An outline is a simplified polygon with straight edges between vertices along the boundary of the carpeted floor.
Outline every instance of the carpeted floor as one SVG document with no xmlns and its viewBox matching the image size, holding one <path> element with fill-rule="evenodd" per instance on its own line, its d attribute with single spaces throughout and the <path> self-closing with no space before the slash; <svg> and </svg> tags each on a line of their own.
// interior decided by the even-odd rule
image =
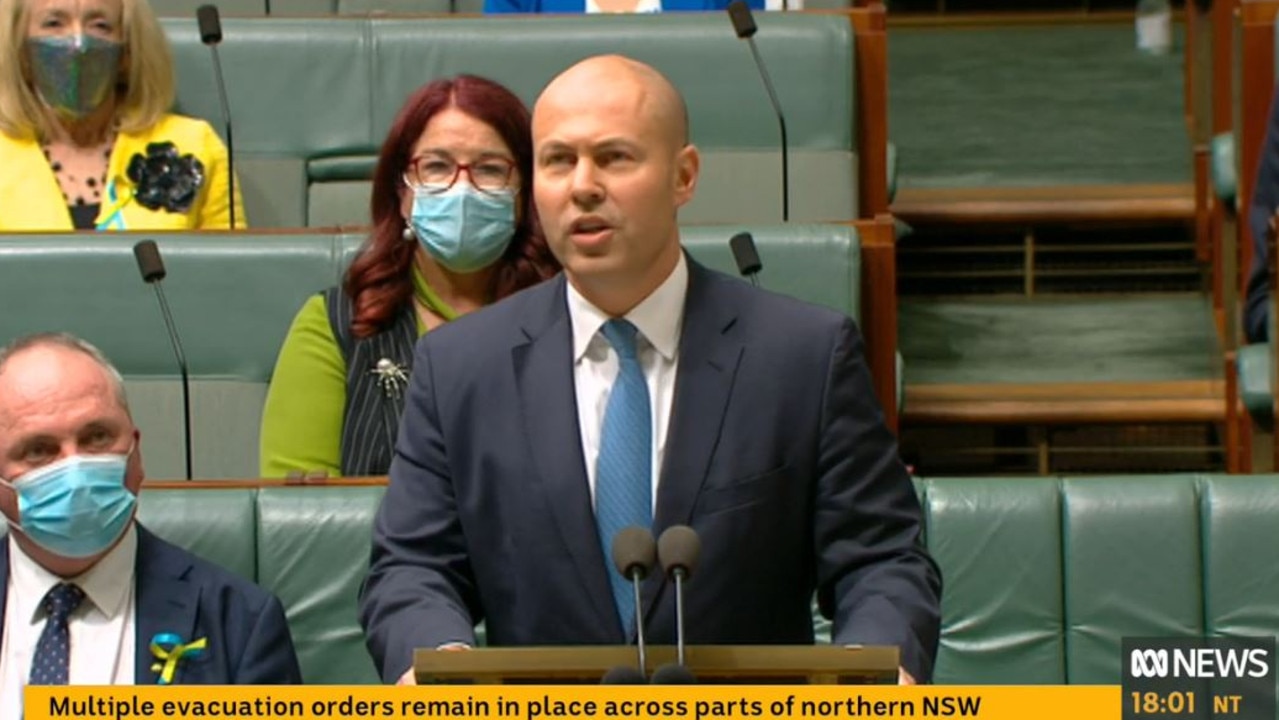
<svg viewBox="0 0 1279 720">
<path fill-rule="evenodd" d="M 1206 298 L 1189 295 L 1106 298 L 1026 298 L 953 301 L 902 299 L 899 309 L 899 345 L 905 361 L 905 381 L 911 384 L 944 383 L 990 383 L 1162 381 L 1220 378 L 1221 358 Z"/>
<path fill-rule="evenodd" d="M 1113 24 L 1014 26 L 991 28 L 894 28 L 889 31 L 890 138 L 898 145 L 901 187 L 957 187 L 1190 182 L 1191 173 L 1190 147 L 1183 118 L 1181 39 L 1172 55 L 1152 56 L 1136 51 L 1133 25 Z"/>
</svg>

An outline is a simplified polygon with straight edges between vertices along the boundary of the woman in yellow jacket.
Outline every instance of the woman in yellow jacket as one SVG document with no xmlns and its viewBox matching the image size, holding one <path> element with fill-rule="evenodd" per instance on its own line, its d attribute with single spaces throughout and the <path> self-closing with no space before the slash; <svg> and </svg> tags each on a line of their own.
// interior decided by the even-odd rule
<svg viewBox="0 0 1279 720">
<path fill-rule="evenodd" d="M 146 0 L 0 0 L 0 231 L 205 229 L 230 227 L 229 178 L 226 147 L 206 122 L 168 113 L 174 101 L 174 76 L 168 42 Z M 236 227 L 244 227 L 243 210 L 237 202 Z"/>
</svg>

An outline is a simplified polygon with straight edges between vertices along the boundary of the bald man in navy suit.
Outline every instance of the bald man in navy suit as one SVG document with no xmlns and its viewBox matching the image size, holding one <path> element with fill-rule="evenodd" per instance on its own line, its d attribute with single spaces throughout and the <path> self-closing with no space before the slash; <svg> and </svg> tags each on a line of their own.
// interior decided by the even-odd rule
<svg viewBox="0 0 1279 720">
<path fill-rule="evenodd" d="M 471 646 L 474 624 L 484 619 L 491 645 L 617 644 L 633 640 L 636 632 L 610 568 L 605 518 L 614 516 L 616 466 L 604 461 L 622 451 L 608 420 L 625 372 L 641 372 L 647 415 L 624 438 L 644 437 L 650 445 L 623 466 L 640 465 L 638 522 L 656 533 L 686 523 L 701 535 L 702 559 L 686 593 L 687 640 L 705 644 L 813 643 L 812 596 L 834 621 L 833 642 L 898 646 L 904 681 L 930 679 L 938 641 L 941 574 L 920 543 L 921 510 L 874 395 L 859 333 L 849 317 L 758 289 L 700 266 L 681 249 L 676 211 L 694 195 L 700 164 L 680 94 L 655 69 L 614 55 L 585 60 L 554 79 L 538 100 L 533 114 L 535 201 L 549 245 L 564 267 L 563 275 L 432 331 L 419 343 L 388 489 L 375 522 L 372 562 L 360 602 L 370 650 L 386 681 L 410 682 L 413 650 Z M 650 641 L 670 643 L 675 634 L 673 587 L 657 572 L 643 586 L 641 609 Z"/>
</svg>

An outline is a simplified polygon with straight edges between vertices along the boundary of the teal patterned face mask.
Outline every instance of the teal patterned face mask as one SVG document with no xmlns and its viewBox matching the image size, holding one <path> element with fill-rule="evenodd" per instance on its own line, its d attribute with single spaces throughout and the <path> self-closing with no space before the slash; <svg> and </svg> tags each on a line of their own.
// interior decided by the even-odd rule
<svg viewBox="0 0 1279 720">
<path fill-rule="evenodd" d="M 25 48 L 37 91 L 44 102 L 60 114 L 74 120 L 82 118 L 99 108 L 114 88 L 119 72 L 123 47 L 121 43 L 85 35 L 34 37 L 26 39 Z"/>
</svg>

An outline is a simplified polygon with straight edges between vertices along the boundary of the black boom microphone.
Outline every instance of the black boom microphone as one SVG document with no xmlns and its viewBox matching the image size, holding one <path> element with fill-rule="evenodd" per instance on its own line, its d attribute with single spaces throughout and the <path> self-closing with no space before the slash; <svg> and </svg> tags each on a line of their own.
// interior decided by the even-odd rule
<svg viewBox="0 0 1279 720">
<path fill-rule="evenodd" d="M 614 537 L 611 548 L 611 555 L 616 571 L 631 582 L 634 596 L 639 682 L 645 682 L 646 650 L 641 593 L 641 583 L 657 563 L 657 548 L 651 531 L 638 526 L 629 526 L 618 532 Z M 629 668 L 613 668 L 604 678 L 605 684 L 635 683 L 635 676 L 628 672 Z"/>
<path fill-rule="evenodd" d="M 728 5 L 727 10 L 738 38 L 747 40 L 759 73 L 778 121 L 781 144 L 782 172 L 782 222 L 789 222 L 789 173 L 787 133 L 785 119 L 771 80 L 753 37 L 758 31 L 749 6 L 745 0 L 734 0 Z"/>
<path fill-rule="evenodd" d="M 210 47 L 222 118 L 225 130 L 228 164 L 229 190 L 230 229 L 236 230 L 236 205 L 234 161 L 232 126 L 228 98 L 224 82 L 218 47 L 223 38 L 218 8 L 214 5 L 207 4 L 199 7 L 196 12 L 201 42 Z"/>
<path fill-rule="evenodd" d="M 676 525 L 668 528 L 662 533 L 658 541 L 658 556 L 665 572 L 675 584 L 677 657 L 676 663 L 664 665 L 654 673 L 653 684 L 690 684 L 696 682 L 685 663 L 685 646 L 684 582 L 692 577 L 700 556 L 700 538 L 690 526 Z"/>
<path fill-rule="evenodd" d="M 154 288 L 180 372 L 183 404 L 185 468 L 187 481 L 193 479 L 192 460 L 190 395 L 189 372 L 181 342 L 166 298 L 162 289 L 162 281 L 167 274 L 158 248 L 154 240 L 143 240 L 134 245 L 133 250 L 142 279 Z"/>
<path fill-rule="evenodd" d="M 748 232 L 741 232 L 734 235 L 730 240 L 730 247 L 740 274 L 750 280 L 757 288 L 759 284 L 757 275 L 762 268 L 762 263 L 759 257 L 752 235 Z"/>
</svg>

